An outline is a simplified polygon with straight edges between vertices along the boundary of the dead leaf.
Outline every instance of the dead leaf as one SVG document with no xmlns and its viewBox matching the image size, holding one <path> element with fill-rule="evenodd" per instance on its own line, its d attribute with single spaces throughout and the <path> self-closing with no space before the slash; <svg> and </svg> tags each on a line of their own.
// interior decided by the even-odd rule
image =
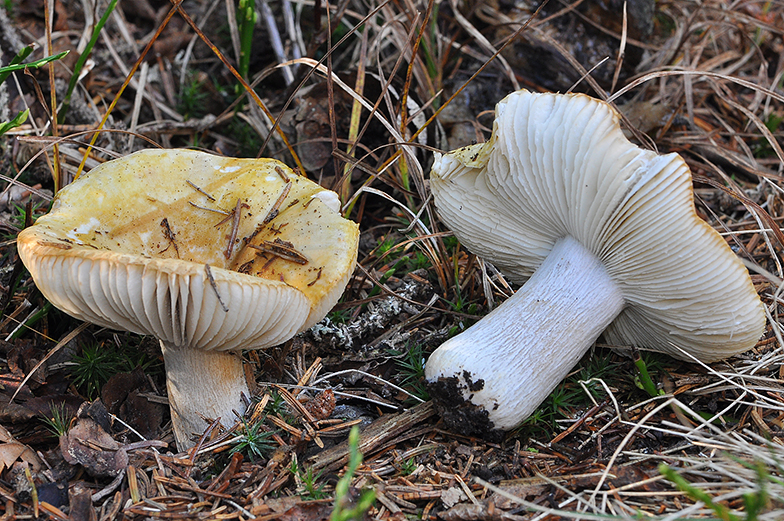
<svg viewBox="0 0 784 521">
<path fill-rule="evenodd" d="M 36 415 L 36 413 L 18 402 L 19 398 L 12 402 L 10 400 L 13 391 L 12 387 L 5 390 L 7 391 L 0 394 L 0 422 L 7 423 L 22 423 L 33 419 Z M 29 389 L 28 392 L 24 394 L 29 394 Z M 6 394 L 10 392 L 11 394 Z"/>
<path fill-rule="evenodd" d="M 127 373 L 119 373 L 112 376 L 102 388 L 101 392 L 102 400 L 107 410 L 137 430 L 144 436 L 149 439 L 155 438 L 163 420 L 165 409 L 162 404 L 152 402 L 141 395 L 153 391 L 141 367 L 137 367 L 134 371 Z"/>
<path fill-rule="evenodd" d="M 444 505 L 448 508 L 452 507 L 461 501 L 467 499 L 467 498 L 463 491 L 456 487 L 451 487 L 441 493 L 441 499 Z"/>
<path fill-rule="evenodd" d="M 314 398 L 304 404 L 304 408 L 317 420 L 323 420 L 330 417 L 336 406 L 336 399 L 332 389 L 325 389 Z"/>
<path fill-rule="evenodd" d="M 627 487 L 636 483 L 640 484 L 638 488 L 647 492 L 659 492 L 667 489 L 658 481 L 650 481 L 650 478 L 660 475 L 657 470 L 644 469 L 630 464 L 625 466 L 616 466 L 613 470 L 613 477 L 607 481 L 609 485 L 616 488 Z"/>
<path fill-rule="evenodd" d="M 92 492 L 82 485 L 78 485 L 69 491 L 70 502 L 69 509 L 69 521 L 97 521 L 97 515 L 96 511 L 92 504 Z"/>
<path fill-rule="evenodd" d="M 498 487 L 508 494 L 523 499 L 532 496 L 536 496 L 542 494 L 551 485 L 540 480 L 535 482 L 504 485 Z M 496 505 L 501 509 L 510 509 L 520 505 L 519 503 L 509 499 L 506 495 L 493 494 L 492 498 Z"/>
<path fill-rule="evenodd" d="M 266 501 L 267 506 L 280 515 L 276 519 L 283 521 L 328 521 L 332 510 L 332 502 L 323 500 L 313 501 L 303 501 L 299 498 L 294 496 L 279 498 L 271 498 Z"/>
<path fill-rule="evenodd" d="M 33 471 L 37 471 L 42 467 L 42 462 L 35 452 L 29 447 L 15 440 L 7 429 L 0 425 L 0 473 L 7 468 L 10 468 L 16 461 L 20 461 L 28 463 Z"/>
<path fill-rule="evenodd" d="M 521 521 L 529 518 L 524 516 L 509 514 L 489 503 L 478 504 L 470 503 L 463 503 L 455 506 L 446 511 L 438 513 L 438 518 L 444 521 Z"/>
<path fill-rule="evenodd" d="M 56 508 L 61 508 L 69 504 L 69 487 L 67 478 L 54 482 L 48 482 L 37 484 L 37 488 L 38 498 L 40 502 L 45 502 Z"/>
<path fill-rule="evenodd" d="M 64 459 L 71 465 L 81 464 L 90 475 L 97 477 L 115 477 L 128 466 L 128 456 L 123 447 L 118 443 L 94 420 L 90 418 L 79 418 L 75 426 L 70 429 L 67 434 L 60 437 L 60 448 Z"/>
</svg>

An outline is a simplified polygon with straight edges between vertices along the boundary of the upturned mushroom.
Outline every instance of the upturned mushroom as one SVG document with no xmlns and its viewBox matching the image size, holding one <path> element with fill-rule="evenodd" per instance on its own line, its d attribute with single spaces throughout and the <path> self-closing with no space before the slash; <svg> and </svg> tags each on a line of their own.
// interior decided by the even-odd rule
<svg viewBox="0 0 784 521">
<path fill-rule="evenodd" d="M 684 360 L 691 356 L 708 363 L 751 349 L 763 333 L 766 313 L 746 269 L 719 234 L 696 215 L 689 167 L 678 154 L 659 155 L 631 144 L 622 134 L 617 113 L 607 104 L 583 95 L 539 94 L 519 90 L 498 103 L 491 138 L 486 143 L 470 146 L 436 157 L 429 182 L 440 217 L 469 250 L 491 262 L 516 283 L 525 283 L 514 295 L 472 327 L 441 345 L 427 361 L 425 373 L 433 396 L 446 424 L 479 435 L 513 429 L 529 416 L 567 374 L 602 333 L 609 344 L 659 351 Z"/>
<path fill-rule="evenodd" d="M 242 395 L 250 396 L 239 352 L 276 345 L 317 323 L 339 299 L 353 271 L 358 243 L 358 225 L 340 216 L 337 195 L 298 175 L 279 161 L 228 158 L 187 150 L 146 150 L 103 164 L 60 191 L 49 213 L 18 235 L 18 252 L 41 292 L 55 306 L 74 317 L 106 327 L 155 336 L 160 342 L 166 367 L 167 389 L 177 447 L 185 449 L 208 425 L 205 419 L 220 418 L 222 425 L 230 426 L 245 409 Z"/>
</svg>

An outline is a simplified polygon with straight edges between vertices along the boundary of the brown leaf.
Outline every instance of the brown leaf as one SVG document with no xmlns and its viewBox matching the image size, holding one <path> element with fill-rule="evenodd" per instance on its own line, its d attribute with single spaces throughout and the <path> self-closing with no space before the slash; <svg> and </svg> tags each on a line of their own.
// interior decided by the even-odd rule
<svg viewBox="0 0 784 521">
<path fill-rule="evenodd" d="M 97 521 L 97 516 L 96 511 L 92 504 L 92 494 L 90 490 L 80 485 L 78 485 L 69 491 L 70 502 L 69 509 L 69 521 Z"/>
<path fill-rule="evenodd" d="M 29 447 L 15 440 L 7 429 L 0 425 L 0 474 L 6 468 L 10 468 L 16 461 L 20 461 L 28 463 L 34 471 L 40 470 L 42 463 L 36 453 Z"/>
<path fill-rule="evenodd" d="M 275 512 L 281 513 L 276 519 L 283 521 L 328 521 L 332 510 L 332 505 L 331 501 L 303 501 L 294 495 L 289 497 L 267 499 L 266 504 Z"/>
<path fill-rule="evenodd" d="M 650 478 L 659 475 L 657 469 L 644 469 L 637 466 L 627 465 L 625 466 L 615 466 L 612 470 L 613 477 L 608 480 L 608 484 L 616 488 L 625 487 L 637 483 L 642 483 L 639 488 L 647 492 L 658 492 L 667 489 L 658 481 L 650 481 Z"/>
<path fill-rule="evenodd" d="M 153 391 L 141 367 L 137 367 L 133 372 L 117 374 L 111 377 L 101 390 L 102 400 L 109 412 L 116 415 L 122 420 L 130 425 L 147 438 L 154 438 L 157 433 L 162 422 L 165 410 L 162 404 L 152 402 L 140 394 Z"/>
<path fill-rule="evenodd" d="M 102 429 L 98 423 L 90 418 L 79 418 L 75 426 L 69 430 L 67 434 L 60 437 L 60 447 L 63 457 L 71 465 L 81 464 L 90 475 L 97 477 L 114 477 L 128 466 L 128 457 L 124 448 Z"/>
<path fill-rule="evenodd" d="M 157 39 L 153 46 L 155 53 L 164 56 L 172 57 L 180 50 L 186 46 L 191 34 L 187 31 L 166 31 L 166 35 Z"/>
<path fill-rule="evenodd" d="M 466 503 L 459 504 L 443 512 L 438 513 L 438 518 L 445 521 L 521 521 L 528 518 L 522 516 L 509 514 L 496 507 L 491 502 L 482 504 Z"/>
<path fill-rule="evenodd" d="M 334 393 L 331 389 L 325 389 L 314 398 L 304 404 L 304 408 L 317 420 L 322 420 L 328 418 L 334 410 L 336 406 L 336 399 Z"/>
<path fill-rule="evenodd" d="M 507 485 L 503 485 L 498 488 L 513 496 L 524 499 L 531 496 L 536 496 L 543 493 L 550 485 L 546 482 L 536 481 L 538 482 L 513 484 Z M 501 509 L 510 509 L 520 504 L 504 496 L 495 493 L 492 497 L 495 504 Z"/>
<path fill-rule="evenodd" d="M 24 405 L 17 402 L 21 399 L 18 397 L 14 402 L 10 402 L 11 394 L 2 393 L 0 396 L 0 422 L 6 423 L 21 423 L 33 419 L 37 414 Z M 6 389 L 6 392 L 13 393 L 13 389 Z M 28 390 L 25 394 L 29 394 Z"/>
</svg>

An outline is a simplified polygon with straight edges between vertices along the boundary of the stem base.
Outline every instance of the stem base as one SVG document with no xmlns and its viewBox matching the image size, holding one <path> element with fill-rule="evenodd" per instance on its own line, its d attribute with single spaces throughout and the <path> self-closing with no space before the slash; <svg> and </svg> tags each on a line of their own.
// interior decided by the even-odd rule
<svg viewBox="0 0 784 521">
<path fill-rule="evenodd" d="M 465 332 L 447 341 L 432 354 L 426 365 L 425 373 L 433 397 L 446 423 L 463 433 L 468 432 L 486 437 L 492 429 L 510 430 L 527 418 L 564 378 L 605 329 L 623 309 L 625 301 L 620 289 L 607 273 L 601 261 L 575 239 L 566 236 L 555 244 L 550 254 L 525 285 L 499 307 Z"/>
<path fill-rule="evenodd" d="M 204 351 L 185 347 L 173 347 L 160 342 L 166 367 L 167 389 L 174 434 L 178 449 L 182 451 L 194 446 L 193 437 L 202 434 L 209 424 L 206 419 L 220 418 L 221 424 L 227 428 L 233 426 L 237 414 L 243 414 L 246 407 L 241 395 L 250 396 L 240 356 L 230 352 Z"/>
</svg>

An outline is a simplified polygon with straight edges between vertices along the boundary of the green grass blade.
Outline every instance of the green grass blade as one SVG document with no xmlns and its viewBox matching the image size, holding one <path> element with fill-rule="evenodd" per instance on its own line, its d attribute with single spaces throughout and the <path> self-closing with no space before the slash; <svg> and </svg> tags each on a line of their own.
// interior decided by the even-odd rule
<svg viewBox="0 0 784 521">
<path fill-rule="evenodd" d="M 29 108 L 18 114 L 15 118 L 7 122 L 0 124 L 0 136 L 4 135 L 5 133 L 14 128 L 21 126 L 27 119 L 29 115 Z"/>
<path fill-rule="evenodd" d="M 638 371 L 638 380 L 643 389 L 652 397 L 662 396 L 663 392 L 659 391 L 653 381 L 647 369 L 647 365 L 641 356 L 638 350 L 634 349 L 632 354 L 634 363 Z"/>
<path fill-rule="evenodd" d="M 240 29 L 240 49 L 239 66 L 238 70 L 243 79 L 248 77 L 253 38 L 254 30 L 258 15 L 255 8 L 255 0 L 240 0 L 237 16 Z"/>
<path fill-rule="evenodd" d="M 704 491 L 694 486 L 674 470 L 665 464 L 659 465 L 659 472 L 667 479 L 676 485 L 677 488 L 694 500 L 703 502 L 709 508 L 713 511 L 719 520 L 724 521 L 740 521 L 740 518 L 732 513 L 726 506 L 714 502 L 712 497 Z"/>
<path fill-rule="evenodd" d="M 33 45 L 28 45 L 18 52 L 16 56 L 12 59 L 9 65 L 18 65 L 32 53 L 33 49 Z M 0 83 L 3 83 L 7 78 L 10 75 L 11 71 L 9 70 L 4 72 L 0 72 Z"/>
<path fill-rule="evenodd" d="M 25 333 L 30 329 L 43 317 L 48 314 L 52 306 L 50 302 L 46 301 L 44 305 L 37 312 L 30 316 L 18 327 L 13 331 L 9 337 L 9 340 L 14 340 L 20 337 L 24 333 Z"/>
<path fill-rule="evenodd" d="M 70 51 L 64 51 L 57 54 L 37 60 L 33 62 L 22 64 L 23 63 L 10 64 L 4 67 L 0 67 L 0 75 L 3 79 L 7 78 L 7 75 L 14 71 L 23 70 L 27 68 L 38 68 L 48 63 L 62 58 L 67 55 Z"/>
<path fill-rule="evenodd" d="M 349 492 L 350 484 L 356 472 L 363 460 L 363 456 L 359 449 L 359 427 L 353 426 L 349 434 L 349 461 L 344 475 L 338 482 L 335 488 L 335 497 L 334 508 L 330 517 L 330 521 L 340 521 L 361 520 L 372 505 L 375 500 L 375 491 L 372 489 L 364 490 L 353 507 L 348 507 L 349 499 Z"/>
</svg>

